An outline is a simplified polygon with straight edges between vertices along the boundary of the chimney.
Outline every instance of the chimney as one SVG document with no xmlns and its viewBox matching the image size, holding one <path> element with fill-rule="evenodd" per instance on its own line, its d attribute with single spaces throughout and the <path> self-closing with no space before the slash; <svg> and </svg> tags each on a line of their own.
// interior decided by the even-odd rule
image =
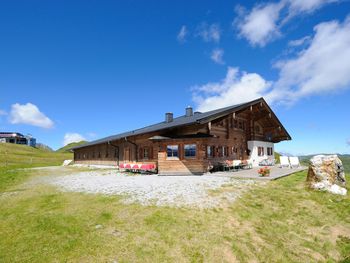
<svg viewBox="0 0 350 263">
<path fill-rule="evenodd" d="M 169 112 L 165 114 L 165 122 L 168 123 L 172 122 L 173 120 L 173 113 L 172 113 Z"/>
<path fill-rule="evenodd" d="M 193 111 L 192 107 L 188 106 L 186 109 L 186 117 L 194 116 L 193 115 Z"/>
</svg>

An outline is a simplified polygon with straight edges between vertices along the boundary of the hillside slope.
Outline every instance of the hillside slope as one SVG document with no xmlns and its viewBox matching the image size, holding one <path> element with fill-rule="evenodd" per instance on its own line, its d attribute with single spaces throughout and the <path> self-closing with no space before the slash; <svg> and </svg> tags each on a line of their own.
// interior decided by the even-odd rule
<svg viewBox="0 0 350 263">
<path fill-rule="evenodd" d="M 81 142 L 76 142 L 68 144 L 63 147 L 58 149 L 58 150 L 55 151 L 58 152 L 62 152 L 60 153 L 66 152 L 70 152 L 70 149 L 73 147 L 81 145 L 86 143 L 88 141 L 79 141 Z"/>
<path fill-rule="evenodd" d="M 64 160 L 73 158 L 73 153 L 64 153 L 50 152 L 46 150 L 42 149 L 35 148 L 24 145 L 20 145 L 7 143 L 0 143 L 0 167 L 33 167 L 46 166 L 61 165 Z"/>
</svg>

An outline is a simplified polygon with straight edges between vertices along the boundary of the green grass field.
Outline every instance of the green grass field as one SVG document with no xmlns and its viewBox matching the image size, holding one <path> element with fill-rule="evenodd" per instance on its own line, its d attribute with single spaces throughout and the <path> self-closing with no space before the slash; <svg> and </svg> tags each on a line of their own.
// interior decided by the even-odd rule
<svg viewBox="0 0 350 263">
<path fill-rule="evenodd" d="M 227 207 L 205 210 L 164 207 L 146 207 L 135 204 L 129 205 L 121 203 L 118 196 L 113 197 L 98 195 L 62 192 L 48 186 L 36 186 L 26 187 L 20 184 L 12 185 L 3 190 L 0 196 L 0 262 L 181 262 L 344 262 L 348 262 L 350 253 L 350 198 L 312 191 L 305 188 L 305 171 L 258 187 Z M 41 176 L 40 171 L 21 170 L 17 175 L 26 177 Z"/>
<path fill-rule="evenodd" d="M 346 197 L 308 190 L 305 185 L 306 172 L 300 172 L 255 188 L 230 205 L 214 209 L 198 209 L 146 206 L 135 204 L 126 205 L 122 203 L 120 197 L 66 192 L 61 192 L 55 188 L 42 185 L 29 185 L 22 184 L 33 178 L 47 175 L 43 170 L 13 169 L 20 166 L 24 167 L 59 164 L 70 155 L 42 152 L 16 145 L 16 151 L 8 155 L 11 165 L 0 168 L 0 262 L 167 262 L 350 262 L 350 202 L 349 193 Z M 28 163 L 28 156 L 33 158 L 33 163 Z M 224 191 L 230 191 L 230 186 L 226 186 Z M 1 152 L 7 148 L 1 147 Z"/>
<path fill-rule="evenodd" d="M 41 149 L 39 149 L 23 145 L 12 144 L 8 143 L 0 143 L 0 167 L 29 167 L 49 166 L 56 165 L 61 165 L 64 160 L 73 158 L 73 154 L 69 153 L 53 152 Z"/>
<path fill-rule="evenodd" d="M 26 174 L 21 171 L 15 170 L 18 168 L 24 168 L 61 165 L 65 159 L 73 159 L 73 153 L 60 153 L 48 151 L 27 146 L 23 145 L 19 145 L 6 143 L 0 143 L 0 190 L 8 186 L 19 182 L 25 178 Z"/>
</svg>

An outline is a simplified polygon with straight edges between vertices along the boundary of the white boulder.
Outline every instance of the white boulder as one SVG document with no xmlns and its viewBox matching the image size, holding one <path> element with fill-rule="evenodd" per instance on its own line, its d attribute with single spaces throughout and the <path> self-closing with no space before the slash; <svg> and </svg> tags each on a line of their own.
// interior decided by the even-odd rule
<svg viewBox="0 0 350 263">
<path fill-rule="evenodd" d="M 334 194 L 345 195 L 347 194 L 347 190 L 342 186 L 345 186 L 346 182 L 344 170 L 341 160 L 339 159 L 337 155 L 318 155 L 311 158 L 308 172 L 307 181 L 312 189 L 327 191 Z"/>
</svg>

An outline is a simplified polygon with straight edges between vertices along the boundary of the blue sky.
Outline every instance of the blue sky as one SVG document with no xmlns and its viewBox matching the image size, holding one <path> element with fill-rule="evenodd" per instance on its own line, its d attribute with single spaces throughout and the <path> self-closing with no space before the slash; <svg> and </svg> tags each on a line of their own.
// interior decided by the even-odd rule
<svg viewBox="0 0 350 263">
<path fill-rule="evenodd" d="M 296 154 L 304 154 L 324 152 L 350 153 L 350 124 L 349 120 L 350 80 L 350 5 L 348 1 L 307 0 L 303 1 L 275 1 L 101 1 L 1 1 L 0 6 L 0 130 L 33 134 L 39 141 L 57 149 L 66 142 L 83 138 L 91 140 L 161 121 L 168 110 L 179 116 L 184 113 L 184 108 L 189 105 L 201 110 L 207 110 L 264 96 L 291 135 L 294 140 L 277 144 L 276 150 Z"/>
</svg>

